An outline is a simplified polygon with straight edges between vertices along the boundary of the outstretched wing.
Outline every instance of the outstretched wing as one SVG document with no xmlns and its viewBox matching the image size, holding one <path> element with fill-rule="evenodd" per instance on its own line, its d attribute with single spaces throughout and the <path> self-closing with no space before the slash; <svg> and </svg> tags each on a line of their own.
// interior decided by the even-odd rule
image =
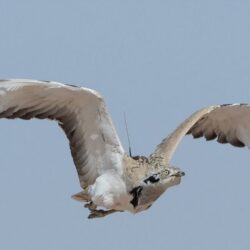
<svg viewBox="0 0 250 250">
<path fill-rule="evenodd" d="M 11 119 L 16 118 L 29 119 L 34 118 L 56 120 L 64 131 L 69 141 L 71 152 L 79 177 L 81 186 L 84 188 L 94 182 L 97 177 L 107 169 L 114 169 L 120 173 L 122 172 L 122 157 L 124 150 L 120 142 L 103 99 L 97 92 L 93 90 L 72 85 L 67 85 L 55 82 L 51 82 L 31 80 L 0 80 L 0 118 L 7 118 Z"/>
<path fill-rule="evenodd" d="M 208 140 L 216 139 L 220 143 L 229 143 L 234 146 L 238 147 L 242 147 L 246 146 L 250 149 L 250 106 L 247 104 L 234 104 L 232 105 L 228 104 L 224 104 L 210 113 L 203 116 L 190 128 L 187 134 L 192 134 L 194 138 L 204 137 Z"/>
<path fill-rule="evenodd" d="M 162 143 L 158 145 L 154 153 L 150 155 L 150 161 L 156 161 L 163 165 L 167 165 L 171 159 L 174 152 L 175 152 L 176 148 L 182 139 L 186 134 L 192 134 L 194 138 L 198 138 L 204 136 L 208 140 L 217 139 L 218 142 L 223 143 L 229 143 L 235 146 L 241 147 L 248 146 L 250 149 L 250 106 L 246 104 L 225 104 L 227 105 L 214 106 L 208 107 L 194 113 L 178 127 L 175 131 L 162 141 Z"/>
</svg>

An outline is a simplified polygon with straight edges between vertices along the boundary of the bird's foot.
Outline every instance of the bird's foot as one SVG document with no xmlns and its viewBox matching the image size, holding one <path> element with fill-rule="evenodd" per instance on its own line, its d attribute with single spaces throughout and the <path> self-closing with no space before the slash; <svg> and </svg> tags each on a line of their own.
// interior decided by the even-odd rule
<svg viewBox="0 0 250 250">
<path fill-rule="evenodd" d="M 112 210 L 114 209 L 108 210 L 103 210 L 99 209 L 101 210 L 92 210 L 88 217 L 88 219 L 99 218 L 101 218 L 113 213 L 118 212 L 122 212 L 124 211 Z"/>
<path fill-rule="evenodd" d="M 101 218 L 113 213 L 118 212 L 123 212 L 123 211 L 111 209 L 112 210 L 101 210 L 103 209 L 97 210 L 96 207 L 97 209 L 97 205 L 96 205 L 91 201 L 87 203 L 84 206 L 84 207 L 89 209 L 90 211 L 90 213 L 88 217 L 90 219 L 97 218 Z"/>
<path fill-rule="evenodd" d="M 96 211 L 97 206 L 91 201 L 90 202 L 85 204 L 84 207 L 87 208 L 92 212 L 92 211 Z"/>
</svg>

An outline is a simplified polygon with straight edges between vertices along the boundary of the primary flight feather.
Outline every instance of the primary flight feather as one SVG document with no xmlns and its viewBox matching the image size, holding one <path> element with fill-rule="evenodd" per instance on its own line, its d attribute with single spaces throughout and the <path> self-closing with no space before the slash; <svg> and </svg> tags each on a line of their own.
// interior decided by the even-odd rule
<svg viewBox="0 0 250 250">
<path fill-rule="evenodd" d="M 227 104 L 207 107 L 196 112 L 188 118 L 172 133 L 160 143 L 149 157 L 139 156 L 130 157 L 125 152 L 113 125 L 104 101 L 99 93 L 91 89 L 54 82 L 16 79 L 18 80 L 0 80 L 0 118 L 15 119 L 13 118 L 29 119 L 34 118 L 55 120 L 64 131 L 69 141 L 70 149 L 78 174 L 82 191 L 72 196 L 77 200 L 85 202 L 85 206 L 90 210 L 89 218 L 102 217 L 118 211 L 129 211 L 135 213 L 149 208 L 153 203 L 167 188 L 179 184 L 184 173 L 180 169 L 170 166 L 170 160 L 179 143 L 186 134 L 192 134 L 195 139 L 203 136 L 208 140 L 216 139 L 221 143 L 228 143 L 239 147 L 250 146 L 250 106 L 246 104 Z"/>
</svg>

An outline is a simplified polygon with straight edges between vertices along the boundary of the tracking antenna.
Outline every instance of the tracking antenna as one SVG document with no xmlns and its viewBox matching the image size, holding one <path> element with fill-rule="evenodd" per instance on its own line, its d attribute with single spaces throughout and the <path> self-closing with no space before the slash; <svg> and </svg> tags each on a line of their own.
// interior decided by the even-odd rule
<svg viewBox="0 0 250 250">
<path fill-rule="evenodd" d="M 131 147 L 130 136 L 129 135 L 127 121 L 126 116 L 126 112 L 124 112 L 124 117 L 126 132 L 128 141 L 129 149 L 129 156 L 132 157 L 132 152 Z"/>
</svg>

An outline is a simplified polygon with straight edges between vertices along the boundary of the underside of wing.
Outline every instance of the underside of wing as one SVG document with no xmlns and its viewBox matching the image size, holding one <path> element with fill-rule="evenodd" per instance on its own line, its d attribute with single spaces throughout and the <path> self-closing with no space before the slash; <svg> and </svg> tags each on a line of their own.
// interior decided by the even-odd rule
<svg viewBox="0 0 250 250">
<path fill-rule="evenodd" d="M 223 105 L 207 107 L 196 112 L 184 121 L 176 130 L 163 140 L 161 144 L 159 144 L 153 154 L 150 155 L 150 162 L 156 162 L 162 165 L 167 165 L 171 159 L 174 152 L 175 152 L 176 148 L 182 139 L 186 134 L 192 134 L 194 138 L 204 137 L 208 140 L 216 139 L 220 143 L 229 143 L 234 146 L 241 147 L 247 146 L 250 149 L 250 105 L 246 104 L 225 104 Z"/>
<path fill-rule="evenodd" d="M 220 106 L 211 112 L 201 117 L 190 129 L 187 134 L 192 134 L 194 138 L 204 137 L 208 140 L 216 139 L 220 143 L 229 143 L 234 146 L 241 147 L 245 146 L 250 147 L 250 106 L 246 104 L 228 104 Z"/>
<path fill-rule="evenodd" d="M 69 140 L 71 152 L 79 177 L 81 186 L 84 188 L 93 183 L 100 174 L 108 169 L 113 169 L 122 172 L 121 165 L 121 161 L 124 151 L 113 125 L 111 118 L 107 110 L 103 99 L 98 93 L 93 90 L 85 88 L 53 82 L 30 80 L 0 80 L 0 118 L 5 118 L 12 119 L 16 118 L 29 119 L 34 118 L 56 120 L 63 129 Z"/>
</svg>

